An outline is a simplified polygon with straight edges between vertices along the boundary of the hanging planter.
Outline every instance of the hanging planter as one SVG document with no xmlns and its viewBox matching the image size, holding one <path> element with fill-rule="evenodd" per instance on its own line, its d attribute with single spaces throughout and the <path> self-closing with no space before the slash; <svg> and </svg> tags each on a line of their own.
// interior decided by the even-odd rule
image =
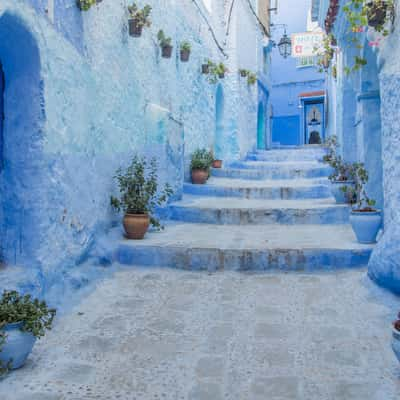
<svg viewBox="0 0 400 400">
<path fill-rule="evenodd" d="M 188 62 L 190 58 L 191 50 L 191 44 L 187 41 L 185 41 L 181 43 L 180 50 L 180 58 L 182 62 Z"/>
<path fill-rule="evenodd" d="M 97 1 L 95 0 L 77 0 L 76 3 L 78 7 L 81 11 L 88 11 L 93 5 L 97 4 Z"/>
<path fill-rule="evenodd" d="M 143 27 L 151 27 L 151 22 L 149 18 L 152 10 L 151 6 L 147 5 L 143 7 L 143 9 L 139 8 L 135 2 L 130 6 L 128 6 L 128 10 L 131 17 L 128 19 L 129 31 L 129 35 L 133 37 L 140 37 L 142 34 Z"/>
<path fill-rule="evenodd" d="M 165 36 L 165 35 L 162 29 L 158 33 L 157 37 L 162 51 L 162 57 L 165 58 L 171 58 L 172 54 L 173 46 L 171 45 L 172 41 L 172 38 Z"/>
<path fill-rule="evenodd" d="M 385 24 L 388 10 L 388 5 L 386 1 L 380 0 L 375 1 L 367 2 L 366 6 L 367 10 L 368 26 L 372 27 L 375 29 L 384 25 Z"/>
<path fill-rule="evenodd" d="M 248 76 L 248 73 L 249 71 L 245 69 L 240 69 L 239 72 L 240 76 L 244 78 Z"/>
<path fill-rule="evenodd" d="M 206 63 L 204 64 L 202 64 L 202 74 L 209 74 L 211 67 L 215 64 L 210 60 L 206 60 Z"/>
</svg>

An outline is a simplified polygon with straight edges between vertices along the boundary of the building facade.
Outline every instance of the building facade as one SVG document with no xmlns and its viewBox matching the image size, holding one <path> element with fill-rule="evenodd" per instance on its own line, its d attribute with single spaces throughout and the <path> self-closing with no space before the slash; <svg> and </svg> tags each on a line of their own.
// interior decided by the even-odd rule
<svg viewBox="0 0 400 400">
<path fill-rule="evenodd" d="M 399 20 L 400 4 L 395 1 L 395 9 L 387 12 L 384 30 L 388 30 L 386 36 L 373 27 L 373 21 L 369 21 L 369 25 L 355 29 L 350 24 L 344 8 L 348 4 L 354 11 L 354 6 L 351 1 L 321 0 L 313 0 L 313 19 L 335 38 L 335 53 L 327 72 L 328 86 L 328 113 L 327 130 L 329 135 L 337 135 L 340 145 L 340 151 L 346 161 L 356 161 L 364 163 L 370 177 L 367 190 L 371 197 L 376 199 L 378 207 L 384 211 L 384 231 L 374 251 L 369 264 L 369 276 L 383 286 L 400 293 L 400 260 L 398 253 L 400 234 L 399 190 L 400 174 L 398 143 L 400 139 L 399 126 L 400 120 L 399 107 L 400 67 Z"/>
<path fill-rule="evenodd" d="M 183 181 L 187 178 L 190 154 L 197 148 L 205 147 L 213 150 L 218 158 L 232 160 L 240 158 L 255 148 L 263 133 L 257 125 L 257 114 L 268 109 L 268 68 L 265 52 L 268 42 L 267 16 L 256 13 L 268 11 L 268 1 L 243 0 L 234 2 L 201 0 L 149 0 L 138 4 L 142 7 L 147 3 L 152 6 L 151 27 L 145 27 L 140 39 L 129 36 L 127 3 L 116 0 L 100 0 L 87 11 L 80 11 L 75 0 L 3 0 L 0 4 L 0 66 L 1 230 L 2 258 L 4 264 L 21 266 L 32 275 L 24 279 L 43 289 L 59 279 L 71 267 L 85 259 L 101 234 L 111 226 L 116 217 L 112 214 L 108 199 L 115 189 L 113 176 L 118 166 L 126 164 L 134 153 L 158 158 L 160 180 L 172 184 L 176 198 L 181 197 Z M 210 84 L 200 68 L 208 59 L 227 64 L 229 73 L 215 84 Z M 173 54 L 171 59 L 162 58 L 156 34 L 161 29 L 172 38 Z M 259 85 L 250 86 L 238 73 L 238 68 L 246 68 L 258 74 Z M 186 63 L 180 62 L 179 47 L 184 40 L 192 44 L 191 59 Z"/>
</svg>

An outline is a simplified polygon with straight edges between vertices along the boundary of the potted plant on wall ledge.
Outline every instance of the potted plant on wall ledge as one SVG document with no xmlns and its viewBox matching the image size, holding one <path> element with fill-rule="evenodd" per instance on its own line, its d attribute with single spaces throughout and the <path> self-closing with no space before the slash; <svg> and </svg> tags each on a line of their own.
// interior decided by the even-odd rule
<svg viewBox="0 0 400 400">
<path fill-rule="evenodd" d="M 209 150 L 205 149 L 198 149 L 192 154 L 191 161 L 191 168 L 192 184 L 205 184 L 209 177 L 210 173 L 210 167 L 212 166 L 213 158 L 212 154 Z"/>
<path fill-rule="evenodd" d="M 118 182 L 120 193 L 120 198 L 111 196 L 111 205 L 117 212 L 124 211 L 123 224 L 127 239 L 139 240 L 143 239 L 150 225 L 158 229 L 162 228 L 160 222 L 154 215 L 156 207 L 160 206 L 167 201 L 173 192 L 169 184 L 165 185 L 163 191 L 159 192 L 158 188 L 157 163 L 155 159 L 151 160 L 149 166 L 145 158 L 140 158 L 135 154 L 130 164 L 124 171 L 121 167 L 117 170 L 115 178 Z"/>
<path fill-rule="evenodd" d="M 336 136 L 330 136 L 325 143 L 329 153 L 323 157 L 323 161 L 329 165 L 333 170 L 329 177 L 331 184 L 331 188 L 332 194 L 338 204 L 352 203 L 354 194 L 352 189 L 355 184 L 353 177 L 351 165 L 343 162 L 342 158 L 337 154 L 338 142 Z"/>
<path fill-rule="evenodd" d="M 162 51 L 162 57 L 165 58 L 171 58 L 172 54 L 173 46 L 171 45 L 172 41 L 172 38 L 170 37 L 165 36 L 164 31 L 161 29 L 158 33 L 157 37 Z"/>
<path fill-rule="evenodd" d="M 400 361 L 400 312 L 398 315 L 398 319 L 393 323 L 392 342 L 392 348 L 398 360 Z"/>
<path fill-rule="evenodd" d="M 129 28 L 129 35 L 133 37 L 140 37 L 142 34 L 143 27 L 151 27 L 151 22 L 149 18 L 152 10 L 152 6 L 146 5 L 141 9 L 136 5 L 138 4 L 134 3 L 128 7 L 129 14 L 130 16 L 128 20 Z"/>
<path fill-rule="evenodd" d="M 32 350 L 37 338 L 43 337 L 46 331 L 51 329 L 52 323 L 57 310 L 48 308 L 45 302 L 34 299 L 28 294 L 23 296 L 15 291 L 4 291 L 0 303 L 0 376 L 11 370 L 19 368 L 23 366 Z"/>
<path fill-rule="evenodd" d="M 191 51 L 191 44 L 187 41 L 183 41 L 180 46 L 180 58 L 182 62 L 188 62 L 190 57 Z"/>
<path fill-rule="evenodd" d="M 382 224 L 382 220 L 381 211 L 374 208 L 376 201 L 368 197 L 365 187 L 369 179 L 368 174 L 362 163 L 354 163 L 352 167 L 354 172 L 355 182 L 354 190 L 357 206 L 352 209 L 350 217 L 350 222 L 359 242 L 363 244 L 371 244 L 376 242 L 376 238 Z"/>
</svg>

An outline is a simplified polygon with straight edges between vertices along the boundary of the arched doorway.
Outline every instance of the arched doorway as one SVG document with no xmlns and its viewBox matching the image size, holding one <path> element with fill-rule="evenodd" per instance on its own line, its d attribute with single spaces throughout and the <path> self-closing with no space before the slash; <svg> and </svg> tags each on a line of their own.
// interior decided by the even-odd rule
<svg viewBox="0 0 400 400">
<path fill-rule="evenodd" d="M 215 115 L 216 121 L 216 127 L 214 147 L 214 155 L 216 159 L 223 159 L 224 154 L 223 153 L 224 130 L 225 108 L 224 92 L 221 84 L 220 83 L 217 88 L 216 95 Z"/>
<path fill-rule="evenodd" d="M 258 110 L 257 133 L 257 149 L 264 150 L 266 149 L 266 142 L 265 137 L 266 131 L 266 127 L 265 112 L 264 105 L 261 101 L 258 106 Z"/>
<path fill-rule="evenodd" d="M 0 16 L 0 55 L 2 82 L 0 87 L 3 94 L 0 101 L 2 115 L 0 127 L 1 139 L 0 204 L 0 236 L 2 261 L 9 264 L 32 265 L 35 261 L 37 252 L 44 239 L 40 236 L 45 213 L 41 206 L 42 202 L 41 188 L 43 168 L 42 136 L 42 128 L 45 118 L 45 110 L 43 96 L 43 82 L 40 75 L 41 65 L 38 47 L 35 39 L 21 18 L 7 12 Z"/>
</svg>

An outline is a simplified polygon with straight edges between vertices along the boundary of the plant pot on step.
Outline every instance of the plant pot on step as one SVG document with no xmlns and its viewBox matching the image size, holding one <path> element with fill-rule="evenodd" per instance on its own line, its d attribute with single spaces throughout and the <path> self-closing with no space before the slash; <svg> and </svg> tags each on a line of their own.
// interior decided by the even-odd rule
<svg viewBox="0 0 400 400">
<path fill-rule="evenodd" d="M 206 183 L 209 176 L 209 172 L 207 170 L 199 169 L 193 169 L 191 173 L 192 179 L 192 183 L 195 184 L 204 184 Z"/>
<path fill-rule="evenodd" d="M 367 10 L 368 25 L 371 27 L 376 28 L 384 25 L 386 19 L 388 8 L 388 7 L 387 3 L 383 0 L 381 1 L 372 1 L 367 3 Z"/>
<path fill-rule="evenodd" d="M 134 19 L 130 18 L 128 21 L 129 27 L 129 35 L 133 37 L 139 37 L 142 35 L 143 27 L 143 26 L 138 19 Z"/>
<path fill-rule="evenodd" d="M 212 167 L 218 169 L 222 168 L 222 160 L 214 160 L 212 164 Z"/>
<path fill-rule="evenodd" d="M 392 344 L 391 342 L 392 348 L 396 356 L 400 363 L 400 331 L 395 328 L 393 328 L 392 335 Z"/>
<path fill-rule="evenodd" d="M 19 323 L 6 324 L 0 331 L 6 335 L 5 343 L 2 346 L 0 352 L 0 366 L 4 367 L 8 366 L 12 370 L 20 368 L 24 365 L 33 348 L 37 338 L 30 332 L 21 332 L 22 322 Z"/>
<path fill-rule="evenodd" d="M 166 46 L 162 46 L 162 57 L 165 58 L 171 58 L 172 54 L 173 46 L 167 45 Z"/>
<path fill-rule="evenodd" d="M 180 58 L 181 62 L 188 62 L 190 58 L 191 51 L 189 50 L 181 50 L 180 53 Z"/>
<path fill-rule="evenodd" d="M 150 223 L 150 218 L 148 214 L 130 214 L 126 213 L 123 220 L 123 225 L 128 239 L 139 240 L 143 239 L 148 230 Z"/>
<path fill-rule="evenodd" d="M 346 204 L 350 203 L 350 200 L 346 192 L 344 192 L 342 188 L 345 187 L 349 189 L 350 189 L 354 188 L 354 184 L 355 185 L 353 181 L 342 181 L 338 180 L 340 181 L 331 181 L 331 190 L 332 194 L 335 199 L 337 204 Z"/>
<path fill-rule="evenodd" d="M 376 243 L 376 238 L 380 229 L 382 225 L 382 218 L 381 211 L 377 210 L 352 210 L 350 214 L 350 221 L 351 225 L 359 243 L 365 244 L 369 244 Z"/>
</svg>

